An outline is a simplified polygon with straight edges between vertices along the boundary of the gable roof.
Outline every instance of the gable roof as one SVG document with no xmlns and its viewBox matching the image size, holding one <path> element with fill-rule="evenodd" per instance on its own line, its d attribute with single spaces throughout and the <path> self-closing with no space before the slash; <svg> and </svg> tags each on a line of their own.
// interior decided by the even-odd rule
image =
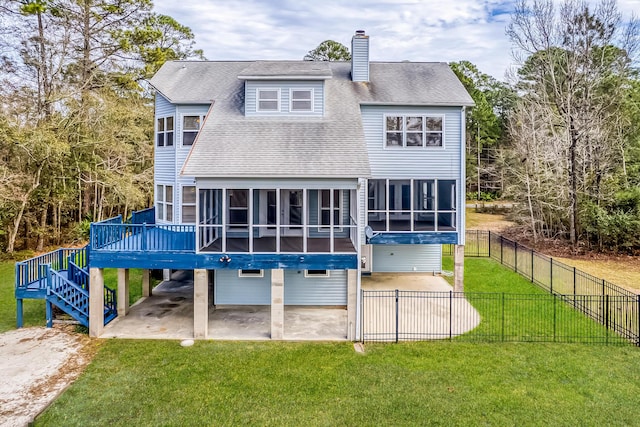
<svg viewBox="0 0 640 427">
<path fill-rule="evenodd" d="M 182 170 L 182 175 L 198 177 L 256 177 L 317 178 L 354 178 L 371 176 L 360 112 L 360 104 L 444 106 L 470 106 L 474 103 L 447 63 L 375 62 L 370 63 L 370 82 L 351 82 L 351 62 L 276 61 L 173 61 L 165 63 L 150 81 L 160 94 L 175 104 L 212 104 L 210 109 Z M 323 79 L 325 89 L 325 108 L 323 117 L 259 116 L 244 116 L 244 79 L 294 80 L 303 78 L 308 80 Z"/>
</svg>

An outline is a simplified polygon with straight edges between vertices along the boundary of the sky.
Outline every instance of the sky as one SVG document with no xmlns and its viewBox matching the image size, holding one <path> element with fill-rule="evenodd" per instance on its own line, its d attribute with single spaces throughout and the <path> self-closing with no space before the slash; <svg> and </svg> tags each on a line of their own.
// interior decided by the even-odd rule
<svg viewBox="0 0 640 427">
<path fill-rule="evenodd" d="M 203 50 L 206 58 L 212 60 L 298 60 L 325 40 L 331 39 L 350 47 L 351 39 L 356 30 L 365 30 L 370 37 L 370 61 L 383 61 L 447 62 L 467 60 L 475 64 L 481 71 L 501 80 L 505 80 L 505 72 L 516 65 L 512 52 L 512 47 L 505 33 L 515 1 L 510 0 L 242 0 L 154 0 L 155 11 L 172 17 L 182 24 L 191 28 L 195 36 L 196 48 Z M 625 18 L 640 14 L 640 0 L 618 0 L 618 7 Z"/>
</svg>

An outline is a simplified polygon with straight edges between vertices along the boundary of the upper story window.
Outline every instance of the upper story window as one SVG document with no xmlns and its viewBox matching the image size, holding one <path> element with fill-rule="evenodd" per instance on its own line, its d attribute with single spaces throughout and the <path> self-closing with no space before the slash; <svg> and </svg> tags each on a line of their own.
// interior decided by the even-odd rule
<svg viewBox="0 0 640 427">
<path fill-rule="evenodd" d="M 290 112 L 313 112 L 313 91 L 310 89 L 291 89 L 291 101 Z"/>
<path fill-rule="evenodd" d="M 280 91 L 277 89 L 257 89 L 257 110 L 261 112 L 280 112 Z"/>
<path fill-rule="evenodd" d="M 197 135 L 201 127 L 203 119 L 203 116 L 199 115 L 183 115 L 182 140 L 182 146 L 191 146 L 194 142 Z"/>
<path fill-rule="evenodd" d="M 390 148 L 399 147 L 443 147 L 443 116 L 405 115 L 401 116 L 386 116 L 385 121 L 385 146 Z"/>
<path fill-rule="evenodd" d="M 162 117 L 157 119 L 156 143 L 158 147 L 169 146 L 174 146 L 174 119 L 173 115 L 168 117 Z"/>
</svg>

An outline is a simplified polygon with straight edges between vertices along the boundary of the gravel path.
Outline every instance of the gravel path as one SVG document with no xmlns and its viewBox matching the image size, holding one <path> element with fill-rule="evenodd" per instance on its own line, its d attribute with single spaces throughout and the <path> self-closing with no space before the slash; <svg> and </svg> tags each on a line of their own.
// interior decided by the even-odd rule
<svg viewBox="0 0 640 427">
<path fill-rule="evenodd" d="M 0 426 L 26 426 L 42 411 L 70 384 L 78 377 L 91 358 L 88 351 L 90 341 L 86 336 L 67 332 L 60 328 L 24 328 L 0 334 Z"/>
</svg>

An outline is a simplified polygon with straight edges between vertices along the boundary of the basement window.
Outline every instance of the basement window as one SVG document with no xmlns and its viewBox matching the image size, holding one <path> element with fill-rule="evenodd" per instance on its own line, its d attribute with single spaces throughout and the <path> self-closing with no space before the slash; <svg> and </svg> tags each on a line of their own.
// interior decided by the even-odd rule
<svg viewBox="0 0 640 427">
<path fill-rule="evenodd" d="M 260 278 L 264 277 L 264 270 L 258 269 L 241 269 L 243 270 L 239 270 L 238 276 L 242 278 Z"/>
<path fill-rule="evenodd" d="M 305 278 L 320 277 L 329 277 L 329 270 L 305 270 L 304 276 Z"/>
</svg>

